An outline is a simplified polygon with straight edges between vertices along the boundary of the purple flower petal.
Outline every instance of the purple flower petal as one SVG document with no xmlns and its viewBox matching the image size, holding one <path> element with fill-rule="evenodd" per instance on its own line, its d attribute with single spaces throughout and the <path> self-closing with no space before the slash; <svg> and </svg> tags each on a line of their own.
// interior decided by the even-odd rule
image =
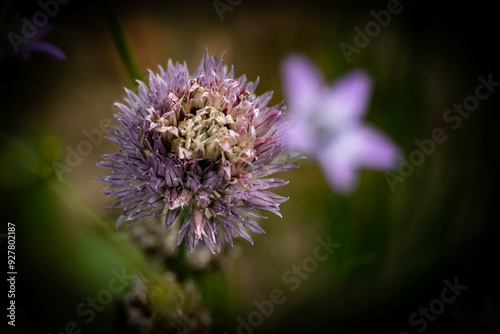
<svg viewBox="0 0 500 334">
<path fill-rule="evenodd" d="M 358 146 L 357 161 L 360 166 L 374 169 L 385 170 L 394 168 L 397 164 L 397 158 L 399 154 L 398 148 L 394 145 L 390 139 L 374 128 L 369 126 L 364 126 L 359 129 L 357 136 Z"/>
<path fill-rule="evenodd" d="M 348 159 L 346 159 L 345 152 L 337 143 L 333 143 L 330 147 L 325 150 L 322 155 L 318 157 L 318 160 L 322 169 L 331 188 L 338 193 L 347 194 L 353 191 L 357 184 L 358 183 L 357 172 L 354 167 Z"/>
<path fill-rule="evenodd" d="M 323 102 L 323 107 L 321 110 L 321 120 L 325 123 L 333 127 L 343 126 L 345 123 L 358 122 L 362 116 L 366 113 L 371 94 L 372 82 L 369 76 L 363 71 L 358 70 L 348 73 L 333 83 L 332 87 L 325 89 L 325 96 Z"/>
<path fill-rule="evenodd" d="M 308 59 L 301 55 L 297 54 L 293 54 L 284 59 L 282 66 L 282 85 L 284 89 L 284 93 L 290 113 L 294 115 L 298 121 L 303 120 L 308 118 L 310 113 L 315 111 L 313 107 L 318 103 L 318 94 L 321 90 L 323 85 L 323 78 L 321 73 Z"/>
<path fill-rule="evenodd" d="M 50 43 L 42 41 L 37 41 L 35 42 L 31 42 L 25 47 L 20 50 L 21 58 L 25 59 L 29 58 L 31 52 L 35 51 L 39 52 L 44 53 L 55 58 L 59 60 L 66 60 L 65 54 L 57 47 Z"/>
<path fill-rule="evenodd" d="M 293 148 L 302 152 L 309 152 L 314 151 L 318 144 L 318 140 L 319 140 L 317 132 L 315 128 L 310 126 L 307 122 L 296 120 L 292 120 L 290 126 L 285 129 L 284 136 L 284 140 Z"/>
<path fill-rule="evenodd" d="M 168 211 L 165 216 L 165 224 L 166 228 L 170 227 L 173 223 L 177 217 L 180 211 L 180 208 L 176 208 L 178 209 L 168 210 Z"/>
<path fill-rule="evenodd" d="M 350 193 L 356 186 L 358 182 L 357 172 L 358 168 L 367 167 L 381 170 L 394 168 L 397 161 L 398 149 L 392 142 L 373 127 L 365 126 L 353 126 L 342 131 L 335 140 L 330 143 L 318 158 L 321 165 L 329 182 L 334 189 L 345 194 Z"/>
</svg>

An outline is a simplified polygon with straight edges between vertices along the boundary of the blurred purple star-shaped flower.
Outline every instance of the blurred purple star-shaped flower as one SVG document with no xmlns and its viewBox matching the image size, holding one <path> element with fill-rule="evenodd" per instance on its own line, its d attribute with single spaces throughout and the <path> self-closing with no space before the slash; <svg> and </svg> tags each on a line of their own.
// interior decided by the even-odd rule
<svg viewBox="0 0 500 334">
<path fill-rule="evenodd" d="M 319 163 L 332 189 L 338 193 L 349 194 L 358 186 L 358 169 L 363 168 L 379 170 L 386 170 L 396 167 L 399 150 L 395 144 L 379 130 L 374 127 L 363 122 L 363 118 L 367 110 L 372 88 L 372 80 L 366 73 L 360 70 L 351 71 L 338 79 L 331 85 L 326 84 L 322 74 L 312 62 L 300 54 L 291 54 L 285 58 L 282 64 L 282 77 L 284 92 L 288 107 L 289 123 L 287 130 L 287 139 L 292 147 L 313 158 Z"/>
</svg>

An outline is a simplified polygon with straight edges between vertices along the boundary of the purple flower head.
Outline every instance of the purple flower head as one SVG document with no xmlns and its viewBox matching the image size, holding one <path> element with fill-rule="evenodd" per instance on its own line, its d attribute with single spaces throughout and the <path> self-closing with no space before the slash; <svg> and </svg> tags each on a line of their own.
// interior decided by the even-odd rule
<svg viewBox="0 0 500 334">
<path fill-rule="evenodd" d="M 370 97 L 372 84 L 370 77 L 364 72 L 357 70 L 351 72 L 338 79 L 333 85 L 326 85 L 320 71 L 307 59 L 303 55 L 294 54 L 286 57 L 282 64 L 282 72 L 284 91 L 289 109 L 290 122 L 285 135 L 291 146 L 307 155 L 314 157 L 320 164 L 332 188 L 340 193 L 347 194 L 354 190 L 358 182 L 357 171 L 362 167 L 382 170 L 393 168 L 397 161 L 398 149 L 390 140 L 374 127 L 363 123 L 362 119 L 367 109 Z"/>
<path fill-rule="evenodd" d="M 234 237 L 240 236 L 252 242 L 249 232 L 265 233 L 254 218 L 265 218 L 255 209 L 269 211 L 279 215 L 279 204 L 288 199 L 273 193 L 267 189 L 287 184 L 284 180 L 266 177 L 276 172 L 297 168 L 284 144 L 282 132 L 284 127 L 283 104 L 266 107 L 272 96 L 272 91 L 257 96 L 254 92 L 258 82 L 248 82 L 245 76 L 234 79 L 233 69 L 229 70 L 215 56 L 209 57 L 206 51 L 197 70 L 191 77 L 185 64 L 168 62 L 167 71 L 160 66 L 158 74 L 150 71 L 148 84 L 139 81 L 138 94 L 126 89 L 125 104 L 117 103 L 120 112 L 114 116 L 120 126 L 109 128 L 114 136 L 108 138 L 121 147 L 121 152 L 102 156 L 107 160 L 97 164 L 112 173 L 98 180 L 111 183 L 104 190 L 104 194 L 117 197 L 117 203 L 110 208 L 123 210 L 116 226 L 126 222 L 131 223 L 145 217 L 165 215 L 165 226 L 170 227 L 182 209 L 191 211 L 180 227 L 177 246 L 185 239 L 191 251 L 198 245 L 219 251 L 224 241 L 232 246 Z"/>
</svg>

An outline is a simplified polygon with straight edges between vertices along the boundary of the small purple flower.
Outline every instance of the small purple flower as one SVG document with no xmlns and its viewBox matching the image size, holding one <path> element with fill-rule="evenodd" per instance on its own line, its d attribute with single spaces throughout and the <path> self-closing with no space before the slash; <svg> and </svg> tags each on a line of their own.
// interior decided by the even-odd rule
<svg viewBox="0 0 500 334">
<path fill-rule="evenodd" d="M 333 85 L 325 85 L 322 75 L 318 69 L 307 59 L 303 55 L 294 54 L 289 56 L 282 62 L 282 72 L 284 91 L 289 109 L 290 123 L 285 134 L 291 147 L 313 157 L 319 162 L 328 181 L 335 191 L 345 194 L 352 192 L 357 185 L 358 181 L 357 171 L 362 167 L 384 170 L 393 168 L 397 163 L 398 149 L 386 136 L 372 126 L 363 124 L 362 119 L 366 111 L 370 97 L 372 83 L 370 77 L 364 72 L 357 70 L 351 72 L 338 79 Z"/>
<path fill-rule="evenodd" d="M 20 15 L 19 9 L 14 6 L 12 1 L 6 0 L 0 1 L 0 30 L 5 32 L 6 40 L 0 40 L 0 60 L 11 57 L 19 54 L 23 60 L 27 60 L 30 56 L 32 52 L 37 52 L 44 53 L 58 60 L 66 60 L 65 54 L 56 46 L 42 39 L 53 29 L 48 22 L 42 26 L 37 26 L 32 20 Z"/>
<path fill-rule="evenodd" d="M 23 60 L 27 60 L 30 56 L 32 52 L 37 52 L 44 53 L 56 59 L 61 61 L 66 59 L 65 54 L 56 46 L 50 43 L 42 40 L 51 30 L 51 26 L 47 25 L 39 29 L 38 33 L 30 39 L 29 38 L 27 43 L 19 48 L 19 52 Z"/>
<path fill-rule="evenodd" d="M 209 57 L 205 51 L 198 69 L 190 77 L 186 64 L 168 62 L 167 71 L 159 65 L 159 73 L 150 72 L 148 85 L 139 81 L 138 94 L 126 89 L 126 104 L 116 103 L 121 111 L 114 116 L 119 126 L 109 128 L 114 136 L 108 138 L 121 147 L 121 152 L 102 156 L 107 160 L 97 164 L 113 173 L 98 180 L 111 183 L 104 190 L 104 194 L 117 197 L 117 203 L 111 208 L 123 210 L 116 226 L 126 222 L 131 223 L 145 217 L 165 215 L 165 224 L 168 229 L 182 210 L 191 210 L 181 225 L 176 247 L 185 239 L 191 251 L 198 245 L 212 249 L 213 243 L 219 252 L 224 241 L 232 246 L 234 237 L 240 236 L 252 242 L 251 236 L 246 232 L 265 233 L 254 218 L 264 218 L 256 209 L 268 211 L 279 215 L 279 204 L 288 199 L 266 189 L 285 185 L 287 181 L 266 177 L 273 173 L 297 168 L 284 146 L 282 130 L 284 123 L 283 104 L 266 107 L 272 96 L 272 91 L 258 96 L 253 93 L 259 81 L 248 83 L 245 76 L 234 79 L 233 69 L 229 70 L 215 56 Z"/>
</svg>

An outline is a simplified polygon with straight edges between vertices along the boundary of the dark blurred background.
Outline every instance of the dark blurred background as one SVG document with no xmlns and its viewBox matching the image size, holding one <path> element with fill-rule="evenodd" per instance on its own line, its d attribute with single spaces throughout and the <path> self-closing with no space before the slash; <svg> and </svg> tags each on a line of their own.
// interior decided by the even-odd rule
<svg viewBox="0 0 500 334">
<path fill-rule="evenodd" d="M 498 11 L 486 0 L 461 3 L 450 1 L 401 1 L 402 9 L 348 64 L 339 45 L 344 42 L 354 45 L 355 27 L 362 29 L 373 18 L 369 12 L 387 9 L 388 1 L 242 1 L 219 16 L 212 1 L 116 1 L 116 8 L 142 76 L 171 60 L 186 62 L 192 73 L 205 49 L 218 55 L 227 50 L 225 63 L 234 65 L 236 75 L 246 74 L 249 79 L 261 78 L 257 93 L 274 90 L 273 104 L 281 102 L 280 60 L 290 51 L 303 52 L 321 67 L 329 81 L 351 69 L 362 68 L 374 77 L 374 90 L 367 120 L 381 129 L 403 149 L 405 159 L 417 146 L 413 141 L 431 137 L 432 130 L 442 127 L 448 138 L 392 192 L 381 172 L 363 171 L 359 188 L 349 196 L 338 196 L 329 188 L 314 161 L 304 160 L 299 170 L 279 175 L 292 182 L 276 192 L 291 199 L 282 205 L 283 219 L 271 217 L 262 223 L 267 234 L 254 237 L 254 246 L 238 239 L 238 254 L 223 273 L 207 274 L 205 288 L 200 287 L 204 308 L 212 315 L 212 333 L 238 333 L 238 316 L 246 320 L 256 309 L 254 302 L 269 299 L 272 290 L 281 289 L 287 298 L 252 332 L 259 333 L 318 333 L 323 332 L 348 333 L 419 333 L 500 333 L 500 294 L 498 268 L 499 221 L 496 172 L 498 148 L 498 92 L 494 92 L 455 130 L 442 119 L 445 111 L 474 93 L 480 76 L 498 81 Z M 2 108 L 0 185 L 3 226 L 10 222 L 16 225 L 16 327 L 5 326 L 7 333 L 61 333 L 69 321 L 76 321 L 82 333 L 113 333 L 120 318 L 114 302 L 97 312 L 94 320 L 87 325 L 75 311 L 78 305 L 107 286 L 113 269 L 120 271 L 125 260 L 88 221 L 92 211 L 107 218 L 111 226 L 119 213 L 104 209 L 113 202 L 100 192 L 103 184 L 92 181 L 106 173 L 95 166 L 101 155 L 118 149 L 108 140 L 93 146 L 90 154 L 62 175 L 63 183 L 75 188 L 79 198 L 73 199 L 58 191 L 61 184 L 54 175 L 52 162 L 64 163 L 68 147 L 75 149 L 86 136 L 81 132 L 99 128 L 102 119 L 112 119 L 113 103 L 123 98 L 123 87 L 132 87 L 103 16 L 101 2 L 72 0 L 62 6 L 51 20 L 52 31 L 44 38 L 64 51 L 67 61 L 58 61 L 45 54 L 33 52 L 27 61 L 17 56 L 3 58 L 0 63 Z M 341 245 L 293 291 L 282 278 L 285 272 L 314 254 L 318 238 L 328 238 Z M 425 327 L 409 323 L 410 315 L 440 299 L 446 280 L 468 287 Z M 39 3 L 19 1 L 15 3 L 27 17 L 40 10 Z M 5 226 L 1 231 L 2 253 L 6 254 Z M 0 39 L 6 41 L 4 29 Z"/>
</svg>

